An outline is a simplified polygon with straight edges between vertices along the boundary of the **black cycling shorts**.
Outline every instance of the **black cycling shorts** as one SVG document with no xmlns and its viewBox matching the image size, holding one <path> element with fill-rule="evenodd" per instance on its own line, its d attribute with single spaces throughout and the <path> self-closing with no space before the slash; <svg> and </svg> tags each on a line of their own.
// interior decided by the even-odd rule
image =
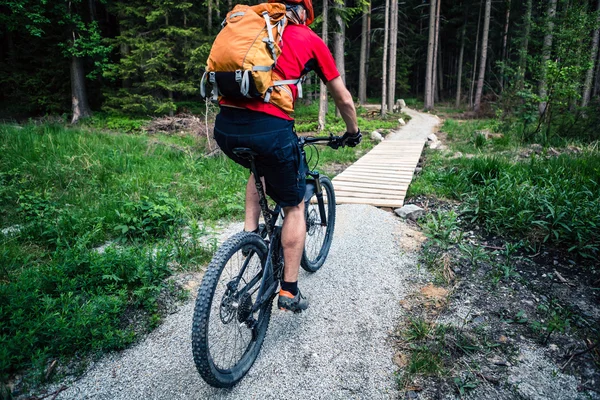
<svg viewBox="0 0 600 400">
<path fill-rule="evenodd" d="M 231 150 L 237 147 L 247 147 L 258 153 L 255 159 L 259 175 L 265 177 L 267 194 L 282 207 L 299 205 L 303 200 L 306 186 L 305 181 L 307 167 L 303 158 L 294 129 L 294 121 L 290 121 L 263 113 L 249 110 L 229 107 L 222 107 L 216 118 L 214 133 L 214 137 L 219 146 L 225 154 L 239 164 L 246 168 L 250 167 L 249 162 L 236 156 Z"/>
</svg>

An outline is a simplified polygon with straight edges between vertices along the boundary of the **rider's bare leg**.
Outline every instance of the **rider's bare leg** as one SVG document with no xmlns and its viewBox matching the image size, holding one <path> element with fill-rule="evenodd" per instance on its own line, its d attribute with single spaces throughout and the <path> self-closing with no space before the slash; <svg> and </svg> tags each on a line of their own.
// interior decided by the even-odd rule
<svg viewBox="0 0 600 400">
<path fill-rule="evenodd" d="M 304 212 L 304 202 L 302 201 L 298 206 L 283 207 L 285 215 L 283 223 L 281 238 L 284 254 L 284 282 L 297 282 L 300 263 L 303 252 L 306 232 L 306 226 Z"/>
<path fill-rule="evenodd" d="M 261 215 L 261 208 L 260 208 L 258 192 L 256 187 L 254 175 L 251 173 L 247 183 L 246 191 L 245 206 L 245 217 L 244 230 L 249 232 L 254 231 L 258 228 L 260 213 Z M 265 187 L 265 183 L 264 178 L 260 178 L 263 184 L 263 188 Z"/>
</svg>

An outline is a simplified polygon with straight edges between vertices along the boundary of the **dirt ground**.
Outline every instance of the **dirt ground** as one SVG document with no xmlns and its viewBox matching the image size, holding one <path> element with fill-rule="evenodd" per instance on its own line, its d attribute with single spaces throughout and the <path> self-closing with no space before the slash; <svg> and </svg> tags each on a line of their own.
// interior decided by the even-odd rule
<svg viewBox="0 0 600 400">
<path fill-rule="evenodd" d="M 500 237 L 487 237 L 478 228 L 462 222 L 462 240 L 438 256 L 442 259 L 443 271 L 432 271 L 431 282 L 422 282 L 402 305 L 404 316 L 391 339 L 396 350 L 395 362 L 398 366 L 402 399 L 424 399 L 468 398 L 476 399 L 600 399 L 600 292 L 600 271 L 589 265 L 575 263 L 564 253 L 548 250 L 533 254 L 523 249 L 510 250 L 514 244 Z M 407 222 L 397 237 L 400 247 L 408 251 L 419 251 L 423 262 L 427 238 L 416 223 Z M 458 204 L 442 202 L 429 198 L 413 198 L 411 202 L 424 208 L 429 212 L 457 210 Z M 481 250 L 480 260 L 461 251 L 461 245 Z"/>
</svg>

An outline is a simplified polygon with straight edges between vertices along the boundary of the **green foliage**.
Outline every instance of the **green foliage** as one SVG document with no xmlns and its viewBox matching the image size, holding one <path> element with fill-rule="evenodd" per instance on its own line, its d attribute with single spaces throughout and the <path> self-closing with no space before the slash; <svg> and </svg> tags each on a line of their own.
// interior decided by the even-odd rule
<svg viewBox="0 0 600 400">
<path fill-rule="evenodd" d="M 543 245 L 558 246 L 582 258 L 597 259 L 600 253 L 600 235 L 597 228 L 600 224 L 598 214 L 600 210 L 600 187 L 597 181 L 600 169 L 600 155 L 593 151 L 576 154 L 565 154 L 555 157 L 532 157 L 527 160 L 515 161 L 509 152 L 504 156 L 488 147 L 485 152 L 494 152 L 492 156 L 485 153 L 471 158 L 458 158 L 446 160 L 437 155 L 429 159 L 424 172 L 412 183 L 409 195 L 430 194 L 457 199 L 464 202 L 464 216 L 470 221 L 481 225 L 487 232 L 524 238 L 528 245 L 537 248 Z M 460 145 L 472 130 L 462 126 L 461 131 L 452 130 L 447 134 Z M 502 276 L 510 273 L 510 269 L 503 269 Z M 448 121 L 444 128 L 453 126 Z"/>
<path fill-rule="evenodd" d="M 125 202 L 121 211 L 116 210 L 118 217 L 118 225 L 114 228 L 118 233 L 122 239 L 147 239 L 151 237 L 163 237 L 169 233 L 173 233 L 184 221 L 183 217 L 185 208 L 179 201 L 171 197 L 166 193 L 158 193 L 155 200 L 151 199 L 143 195 L 141 200 L 137 202 Z"/>
<path fill-rule="evenodd" d="M 3 323 L 0 327 L 0 376 L 3 380 L 10 374 L 34 364 L 45 365 L 45 361 L 52 358 L 70 357 L 78 353 L 82 355 L 90 351 L 119 349 L 132 342 L 137 334 L 133 326 L 123 323 L 122 318 L 124 312 L 154 313 L 163 281 L 170 273 L 167 264 L 169 257 L 168 250 L 159 250 L 154 254 L 147 248 L 122 249 L 110 248 L 101 254 L 88 248 L 87 238 L 83 237 L 73 248 L 61 248 L 50 254 L 47 260 L 30 264 L 21 270 L 13 270 L 0 285 L 0 319 Z M 1 248 L 6 252 L 6 243 Z"/>
<path fill-rule="evenodd" d="M 563 306 L 556 300 L 552 300 L 549 302 L 544 302 L 538 305 L 537 310 L 539 317 L 539 321 L 537 319 L 530 321 L 530 327 L 539 337 L 543 344 L 547 344 L 550 337 L 554 332 L 563 333 L 570 329 L 575 317 L 571 311 Z"/>
<path fill-rule="evenodd" d="M 126 3 L 114 3 L 114 11 L 120 15 L 120 35 L 112 41 L 113 49 L 122 51 L 120 60 L 109 65 L 104 71 L 104 77 L 116 82 L 123 82 L 123 87 L 116 90 L 109 89 L 105 93 L 107 99 L 103 108 L 108 111 L 115 111 L 137 115 L 146 115 L 151 114 L 162 115 L 175 112 L 174 94 L 187 95 L 197 94 L 202 63 L 200 61 L 207 53 L 209 46 L 198 25 L 191 23 L 202 14 L 200 4 L 185 2 L 174 3 L 134 1 Z M 138 35 L 141 29 L 145 35 Z"/>
<path fill-rule="evenodd" d="M 316 101 L 308 105 L 297 104 L 295 115 L 296 122 L 295 127 L 298 133 L 313 133 L 317 131 L 318 127 L 318 121 L 319 103 Z M 359 128 L 364 132 L 368 133 L 375 130 L 386 130 L 398 128 L 398 114 L 389 114 L 383 118 L 379 116 L 369 117 L 366 110 L 359 108 L 357 111 L 358 118 L 357 119 Z M 325 131 L 337 134 L 341 134 L 345 132 L 346 126 L 342 118 L 335 116 L 335 104 L 330 101 L 325 123 Z M 406 121 L 410 120 L 404 115 Z"/>
<path fill-rule="evenodd" d="M 106 129 L 130 133 L 139 133 L 144 125 L 148 123 L 149 119 L 147 118 L 135 118 L 124 115 L 112 114 L 97 112 L 90 118 L 84 121 L 84 124 L 99 129 Z"/>
<path fill-rule="evenodd" d="M 68 129 L 57 125 L 49 125 L 14 127 L 0 124 L 0 196 L 3 206 L 0 211 L 0 321 L 0 380 L 21 369 L 39 368 L 43 372 L 49 359 L 62 359 L 124 347 L 142 333 L 159 323 L 161 316 L 158 305 L 160 293 L 172 291 L 164 281 L 175 270 L 197 270 L 209 260 L 216 247 L 201 227 L 210 219 L 239 217 L 243 212 L 243 189 L 247 176 L 245 171 L 223 157 L 205 158 L 201 147 L 190 138 L 186 151 L 174 149 L 167 138 L 156 135 L 150 137 Z M 106 241 L 123 238 L 119 246 L 107 246 Z M 133 325 L 128 323 L 129 318 L 137 322 Z M 45 379 L 42 372 L 36 379 Z M 178 146 L 187 145 L 182 139 Z"/>
<path fill-rule="evenodd" d="M 424 230 L 426 238 L 427 236 L 430 242 L 443 250 L 447 250 L 451 245 L 459 243 L 462 239 L 463 234 L 460 230 L 458 224 L 458 216 L 454 211 L 444 212 L 439 212 L 428 214 L 424 222 L 420 223 Z"/>
</svg>

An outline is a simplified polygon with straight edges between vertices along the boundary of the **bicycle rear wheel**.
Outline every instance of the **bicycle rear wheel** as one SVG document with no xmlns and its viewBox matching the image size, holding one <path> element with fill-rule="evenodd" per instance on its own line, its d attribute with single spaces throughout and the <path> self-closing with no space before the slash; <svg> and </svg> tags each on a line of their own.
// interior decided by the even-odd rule
<svg viewBox="0 0 600 400">
<path fill-rule="evenodd" d="M 320 269 L 328 255 L 332 241 L 335 223 L 336 207 L 334 189 L 331 181 L 328 177 L 320 176 L 326 220 L 326 224 L 323 224 L 319 208 L 319 201 L 314 193 L 306 205 L 305 213 L 307 230 L 306 234 L 305 245 L 301 263 L 302 268 L 310 272 L 315 272 Z"/>
<path fill-rule="evenodd" d="M 256 301 L 267 258 L 268 250 L 265 242 L 258 234 L 247 232 L 240 232 L 229 239 L 220 247 L 211 262 L 200 286 L 193 316 L 192 337 L 193 358 L 198 372 L 207 383 L 215 387 L 231 387 L 241 380 L 250 369 L 258 355 L 266 334 L 271 314 L 272 299 L 251 316 L 257 321 L 252 327 L 247 322 Z"/>
</svg>

